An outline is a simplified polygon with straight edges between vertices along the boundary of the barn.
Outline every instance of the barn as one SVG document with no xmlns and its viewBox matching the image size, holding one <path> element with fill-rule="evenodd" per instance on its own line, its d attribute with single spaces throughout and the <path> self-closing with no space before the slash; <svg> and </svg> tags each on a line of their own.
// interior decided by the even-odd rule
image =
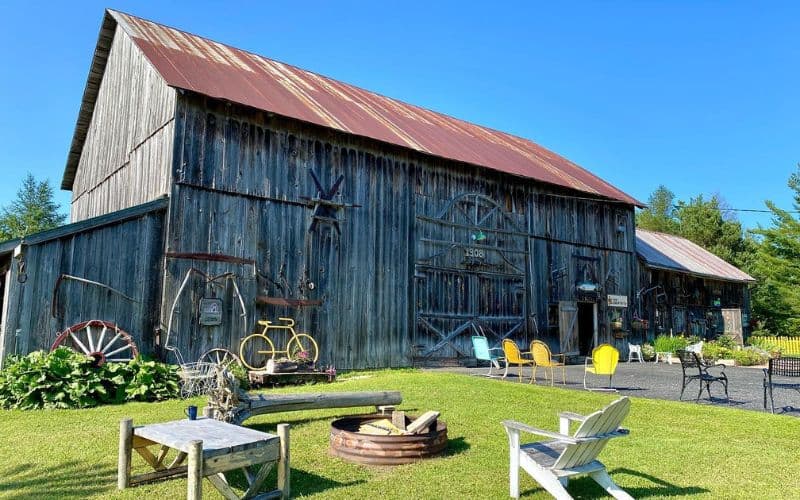
<svg viewBox="0 0 800 500">
<path fill-rule="evenodd" d="M 127 331 L 141 352 L 193 361 L 212 346 L 237 351 L 241 338 L 257 329 L 257 320 L 289 317 L 319 341 L 320 362 L 346 368 L 407 366 L 416 361 L 438 363 L 471 358 L 470 335 L 483 332 L 493 344 L 510 337 L 523 344 L 540 337 L 556 351 L 585 355 L 598 342 L 617 342 L 609 324 L 620 317 L 631 320 L 630 305 L 638 288 L 634 214 L 638 201 L 574 163 L 526 139 L 472 124 L 188 33 L 116 11 L 105 12 L 60 187 L 72 192 L 71 225 L 0 246 L 0 269 L 4 274 L 1 346 L 5 354 L 49 348 L 59 332 L 91 319 L 102 320 Z"/>
<path fill-rule="evenodd" d="M 712 339 L 721 334 L 731 335 L 741 344 L 750 332 L 750 299 L 749 286 L 755 282 L 754 278 L 700 246 L 687 239 L 677 236 L 658 232 L 636 229 L 636 248 L 639 261 L 639 287 L 635 294 L 634 316 L 639 319 L 638 336 L 651 340 L 658 334 L 692 335 L 705 339 Z"/>
</svg>

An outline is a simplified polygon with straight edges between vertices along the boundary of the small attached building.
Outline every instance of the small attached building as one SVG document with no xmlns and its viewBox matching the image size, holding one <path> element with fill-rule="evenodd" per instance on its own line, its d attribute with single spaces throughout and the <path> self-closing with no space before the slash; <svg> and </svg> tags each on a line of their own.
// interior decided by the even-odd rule
<svg viewBox="0 0 800 500">
<path fill-rule="evenodd" d="M 101 28 L 61 186 L 72 192 L 71 221 L 78 225 L 101 218 L 105 226 L 74 233 L 82 248 L 28 239 L 0 256 L 12 272 L 27 262 L 26 282 L 7 274 L 8 296 L 3 309 L 2 345 L 8 353 L 48 347 L 57 333 L 76 321 L 113 318 L 132 335 L 143 352 L 160 352 L 168 326 L 172 343 L 187 361 L 216 346 L 238 351 L 239 339 L 255 330 L 257 319 L 291 316 L 320 342 L 321 362 L 343 368 L 405 366 L 415 357 L 429 360 L 471 358 L 470 335 L 483 331 L 493 344 L 511 337 L 523 345 L 542 337 L 555 351 L 587 353 L 593 345 L 611 340 L 609 303 L 628 304 L 635 288 L 634 208 L 639 202 L 583 168 L 528 140 L 459 120 L 191 34 L 122 13 L 107 10 Z M 107 285 L 147 312 L 120 314 L 120 299 L 88 294 L 85 281 L 72 279 L 57 288 L 62 273 Z M 161 229 L 157 236 L 114 216 L 133 209 Z M 210 304 L 221 308 L 211 322 L 201 309 Z M 207 281 L 230 272 L 235 280 Z M 204 272 L 187 279 L 190 268 Z M 153 246 L 158 252 L 139 255 Z"/>
<path fill-rule="evenodd" d="M 748 286 L 755 282 L 754 278 L 705 249 L 687 239 L 673 235 L 636 229 L 636 249 L 639 260 L 639 287 L 634 296 L 634 308 L 640 328 L 633 330 L 634 339 L 645 337 L 648 341 L 660 334 L 692 335 L 705 339 L 712 339 L 721 334 L 730 334 L 741 344 L 749 333 L 750 309 L 750 296 Z"/>
</svg>

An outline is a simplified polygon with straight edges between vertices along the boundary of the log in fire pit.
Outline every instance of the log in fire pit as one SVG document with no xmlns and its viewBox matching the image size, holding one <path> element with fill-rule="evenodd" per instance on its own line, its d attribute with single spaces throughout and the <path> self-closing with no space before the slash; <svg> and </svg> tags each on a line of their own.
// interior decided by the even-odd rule
<svg viewBox="0 0 800 500">
<path fill-rule="evenodd" d="M 376 414 L 351 416 L 336 420 L 331 424 L 330 443 L 330 454 L 352 462 L 371 465 L 396 465 L 410 463 L 440 455 L 447 447 L 447 428 L 445 422 L 437 419 L 428 432 L 417 434 L 391 435 L 376 435 L 359 432 L 362 425 L 385 418 L 385 416 Z M 404 416 L 406 423 L 410 423 L 414 420 Z"/>
</svg>

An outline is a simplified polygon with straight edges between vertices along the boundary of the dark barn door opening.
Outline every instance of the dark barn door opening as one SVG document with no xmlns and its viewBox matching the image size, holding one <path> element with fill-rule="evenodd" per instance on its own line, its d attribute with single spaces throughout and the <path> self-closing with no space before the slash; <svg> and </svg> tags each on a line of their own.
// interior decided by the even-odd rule
<svg viewBox="0 0 800 500">
<path fill-rule="evenodd" d="M 595 343 L 595 318 L 596 304 L 591 303 L 582 302 L 578 304 L 578 329 L 579 351 L 580 355 L 585 356 L 590 356 Z"/>
<path fill-rule="evenodd" d="M 420 196 L 416 200 L 415 320 L 412 361 L 446 362 L 460 358 L 474 358 L 471 349 L 471 335 L 484 334 L 493 348 L 499 346 L 502 339 L 510 337 L 527 341 L 526 308 L 528 304 L 526 266 L 528 255 L 523 215 L 507 212 L 491 199 L 479 194 L 463 194 L 451 200 L 438 200 Z"/>
</svg>

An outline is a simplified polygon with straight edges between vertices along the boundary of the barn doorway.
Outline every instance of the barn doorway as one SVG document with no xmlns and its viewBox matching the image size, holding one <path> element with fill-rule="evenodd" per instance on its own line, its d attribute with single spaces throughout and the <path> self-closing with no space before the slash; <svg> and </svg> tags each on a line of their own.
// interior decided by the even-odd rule
<svg viewBox="0 0 800 500">
<path fill-rule="evenodd" d="M 590 356 L 592 350 L 597 344 L 597 303 L 579 302 L 577 307 L 578 341 L 579 353 L 583 356 Z"/>
<path fill-rule="evenodd" d="M 415 328 L 410 355 L 412 363 L 446 364 L 472 358 L 471 335 L 485 334 L 491 347 L 499 347 L 504 338 L 513 338 L 525 346 L 529 341 L 527 334 L 527 305 L 529 300 L 526 271 L 528 261 L 527 234 L 524 229 L 525 219 L 523 215 L 510 212 L 493 200 L 479 193 L 467 193 L 436 203 L 420 198 L 417 203 L 414 278 L 415 286 Z"/>
</svg>

